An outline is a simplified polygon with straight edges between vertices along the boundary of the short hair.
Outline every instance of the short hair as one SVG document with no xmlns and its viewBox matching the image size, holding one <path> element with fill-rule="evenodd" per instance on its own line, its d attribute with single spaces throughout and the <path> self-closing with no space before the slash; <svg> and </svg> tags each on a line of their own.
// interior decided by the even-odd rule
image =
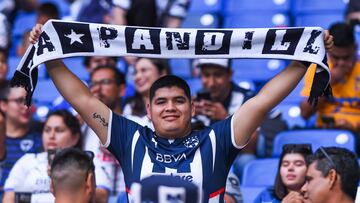
<svg viewBox="0 0 360 203">
<path fill-rule="evenodd" d="M 38 15 L 41 16 L 41 15 L 48 16 L 52 19 L 59 19 L 59 11 L 56 5 L 52 3 L 48 2 L 40 4 L 37 10 L 38 11 Z"/>
<path fill-rule="evenodd" d="M 93 161 L 94 154 L 89 151 L 83 151 L 79 149 L 73 148 L 67 148 L 56 153 L 51 165 L 50 174 L 55 194 L 57 190 L 75 191 L 79 189 L 89 173 L 94 173 L 95 167 Z"/>
<path fill-rule="evenodd" d="M 87 67 L 90 65 L 90 61 L 92 57 L 95 57 L 93 56 L 85 56 L 83 61 L 83 65 Z M 117 62 L 118 58 L 116 57 L 108 57 L 111 58 L 113 61 L 114 59 L 115 65 Z"/>
<path fill-rule="evenodd" d="M 7 60 L 9 52 L 8 54 L 8 50 L 2 47 L 0 47 L 0 54 L 3 54 L 5 56 L 6 60 Z"/>
<path fill-rule="evenodd" d="M 356 155 L 348 149 L 337 147 L 325 147 L 321 148 L 325 151 L 325 153 L 319 148 L 313 155 L 308 157 L 307 162 L 308 166 L 316 161 L 316 169 L 321 172 L 321 173 L 325 178 L 331 169 L 334 169 L 340 177 L 341 181 L 341 189 L 343 192 L 354 200 L 356 196 L 359 179 L 359 164 Z"/>
<path fill-rule="evenodd" d="M 331 25 L 329 29 L 329 33 L 333 36 L 334 44 L 334 46 L 339 47 L 347 47 L 353 45 L 355 45 L 356 41 L 355 40 L 354 31 L 352 26 L 346 23 L 342 22 L 338 22 Z"/>
<path fill-rule="evenodd" d="M 189 87 L 185 80 L 177 76 L 173 75 L 166 75 L 162 77 L 161 77 L 154 82 L 150 88 L 150 93 L 149 97 L 151 102 L 153 98 L 154 97 L 157 90 L 161 88 L 167 87 L 168 88 L 173 87 L 177 87 L 183 90 L 185 94 L 186 97 L 190 100 L 191 100 L 190 88 Z"/>
<path fill-rule="evenodd" d="M 103 65 L 96 67 L 90 74 L 90 78 L 92 78 L 95 72 L 98 72 L 96 71 L 104 69 L 108 69 L 112 71 L 113 71 L 114 75 L 114 77 L 115 81 L 118 86 L 125 84 L 126 84 L 126 81 L 124 73 L 123 73 L 118 69 L 114 66 L 108 65 Z"/>
<path fill-rule="evenodd" d="M 278 168 L 275 180 L 274 188 L 274 192 L 275 196 L 281 200 L 288 194 L 288 191 L 281 178 L 280 171 L 281 165 L 284 157 L 288 154 L 301 154 L 304 158 L 305 163 L 306 161 L 308 156 L 312 154 L 312 151 L 311 144 L 287 144 L 283 146 L 283 149 L 279 159 Z"/>
</svg>

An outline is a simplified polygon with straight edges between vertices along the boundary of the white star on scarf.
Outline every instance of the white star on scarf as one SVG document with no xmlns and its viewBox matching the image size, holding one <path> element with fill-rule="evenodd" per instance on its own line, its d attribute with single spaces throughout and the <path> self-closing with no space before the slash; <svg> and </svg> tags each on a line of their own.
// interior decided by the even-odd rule
<svg viewBox="0 0 360 203">
<path fill-rule="evenodd" d="M 84 36 L 84 34 L 80 34 L 74 33 L 76 32 L 72 29 L 71 28 L 71 33 L 67 35 L 64 36 L 68 38 L 72 41 L 70 41 L 70 45 L 71 45 L 75 42 L 79 42 L 79 43 L 83 44 L 83 43 L 80 38 Z"/>
</svg>

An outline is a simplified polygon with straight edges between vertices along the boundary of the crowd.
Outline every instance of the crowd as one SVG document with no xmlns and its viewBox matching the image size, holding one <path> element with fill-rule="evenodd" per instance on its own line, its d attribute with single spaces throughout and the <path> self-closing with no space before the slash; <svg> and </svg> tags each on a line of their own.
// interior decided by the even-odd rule
<svg viewBox="0 0 360 203">
<path fill-rule="evenodd" d="M 0 1 L 0 52 L 0 202 L 8 203 L 21 202 L 143 202 L 244 202 L 240 188 L 244 167 L 250 162 L 259 158 L 258 147 L 265 148 L 261 143 L 262 136 L 273 133 L 267 131 L 269 123 L 276 133 L 286 129 L 271 110 L 290 94 L 304 76 L 306 81 L 301 94 L 306 98 L 299 105 L 302 117 L 307 119 L 316 114 L 315 128 L 344 129 L 353 133 L 357 144 L 356 151 L 333 146 L 325 146 L 314 150 L 311 143 L 283 145 L 274 185 L 260 193 L 253 202 L 355 202 L 360 173 L 357 155 L 360 150 L 359 109 L 360 95 L 358 69 L 357 46 L 354 29 L 358 20 L 355 7 L 358 1 L 350 1 L 346 22 L 334 22 L 324 37 L 330 69 L 333 97 L 321 97 L 317 105 L 311 105 L 307 102 L 316 65 L 301 61 L 293 61 L 280 73 L 264 85 L 260 91 L 239 86 L 234 80 L 231 60 L 227 59 L 196 59 L 193 63 L 203 88 L 192 96 L 188 83 L 180 77 L 173 75 L 168 60 L 129 56 L 121 58 L 101 56 L 83 57 L 89 80 L 83 81 L 70 71 L 72 64 L 65 64 L 61 59 L 45 62 L 47 73 L 61 94 L 43 122 L 32 117 L 37 105 L 26 107 L 26 91 L 19 87 L 10 87 L 8 79 L 8 60 L 11 43 L 11 29 L 17 10 L 36 11 L 37 21 L 32 30 L 25 32 L 15 54 L 22 57 L 28 45 L 38 42 L 42 26 L 48 19 L 64 19 L 89 22 L 139 26 L 179 27 L 186 16 L 191 3 L 187 0 L 162 1 L 134 0 L 70 0 L 70 16 L 61 16 L 58 8 L 52 2 L 42 3 L 36 0 Z M 118 60 L 123 60 L 127 67 L 125 73 L 118 68 Z M 133 84 L 134 92 L 129 91 L 129 84 Z"/>
</svg>

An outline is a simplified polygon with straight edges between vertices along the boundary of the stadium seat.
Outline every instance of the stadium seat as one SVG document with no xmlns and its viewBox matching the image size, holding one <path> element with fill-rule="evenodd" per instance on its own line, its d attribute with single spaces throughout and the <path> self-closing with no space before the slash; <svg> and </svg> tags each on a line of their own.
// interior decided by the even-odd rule
<svg viewBox="0 0 360 203">
<path fill-rule="evenodd" d="M 264 159 L 260 159 L 254 160 L 245 165 L 244 172 L 242 177 L 241 186 L 252 187 L 268 187 L 273 185 L 274 183 L 277 171 L 279 159 L 275 158 L 268 158 Z"/>
<path fill-rule="evenodd" d="M 254 91 L 254 92 L 258 90 L 257 89 L 255 82 L 250 79 L 247 79 L 236 77 L 232 79 L 235 80 L 233 81 L 241 87 L 245 89 L 248 89 Z"/>
<path fill-rule="evenodd" d="M 321 27 L 325 29 L 328 29 L 330 26 L 332 24 L 343 20 L 343 13 L 336 13 L 326 14 L 316 13 L 312 13 L 310 14 L 305 14 L 297 15 L 295 19 L 295 25 L 300 27 L 309 26 Z"/>
<path fill-rule="evenodd" d="M 192 75 L 191 71 L 192 69 L 191 64 L 191 60 L 187 59 L 170 59 L 170 65 L 172 74 L 176 75 L 183 78 L 190 78 Z"/>
<path fill-rule="evenodd" d="M 301 80 L 299 83 L 291 93 L 284 99 L 282 103 L 291 103 L 299 105 L 304 98 L 305 97 L 301 96 L 301 92 L 304 86 L 304 80 Z"/>
<path fill-rule="evenodd" d="M 235 13 L 244 11 L 253 10 L 260 11 L 258 10 L 267 11 L 275 11 L 286 12 L 290 10 L 290 8 L 291 0 L 284 0 L 280 1 L 268 0 L 255 1 L 251 0 L 227 0 L 225 3 L 225 13 Z"/>
<path fill-rule="evenodd" d="M 253 11 L 249 12 L 243 12 L 240 14 L 229 14 L 225 15 L 224 20 L 224 28 L 262 28 L 281 27 L 285 27 L 290 25 L 290 20 L 289 16 L 285 13 L 273 12 L 266 12 Z"/>
<path fill-rule="evenodd" d="M 50 103 L 54 101 L 60 95 L 55 86 L 51 80 L 39 80 L 37 84 L 36 88 L 34 92 L 33 98 L 35 101 L 36 102 L 42 102 L 46 103 L 46 102 Z"/>
<path fill-rule="evenodd" d="M 12 36 L 15 37 L 19 37 L 21 38 L 24 32 L 32 29 L 32 28 L 36 23 L 36 13 L 34 12 L 29 12 L 19 11 L 15 19 L 14 20 L 14 24 L 12 30 Z"/>
<path fill-rule="evenodd" d="M 189 86 L 191 91 L 191 95 L 195 95 L 197 91 L 199 91 L 202 87 L 202 83 L 200 79 L 198 78 L 189 78 L 191 79 L 186 79 L 186 81 Z"/>
<path fill-rule="evenodd" d="M 254 202 L 254 201 L 259 194 L 264 190 L 267 188 L 265 187 L 251 187 L 241 186 L 240 189 L 242 194 L 243 202 L 247 203 L 248 202 Z"/>
<path fill-rule="evenodd" d="M 67 67 L 69 67 L 69 69 L 81 79 L 87 81 L 89 78 L 89 74 L 85 67 L 84 68 L 83 59 L 82 57 L 70 57 L 72 58 L 67 58 L 63 59 L 64 62 Z"/>
<path fill-rule="evenodd" d="M 292 1 L 294 2 L 293 11 L 295 14 L 307 12 L 340 12 L 344 13 L 347 5 L 347 1 L 343 0 L 331 0 L 331 4 L 328 0 L 295 0 L 297 1 Z"/>
<path fill-rule="evenodd" d="M 299 103 L 282 103 L 278 105 L 278 106 L 274 108 L 274 110 L 278 110 L 282 113 L 282 117 L 286 122 L 288 126 L 289 129 L 298 128 L 302 128 L 306 127 L 306 121 L 302 118 L 300 114 L 301 112 L 299 107 Z"/>
<path fill-rule="evenodd" d="M 217 15 L 209 13 L 189 13 L 186 17 L 182 24 L 181 28 L 218 28 L 219 26 L 219 18 Z"/>
<path fill-rule="evenodd" d="M 262 59 L 236 59 L 232 60 L 232 67 L 234 71 L 234 78 L 239 78 L 250 79 L 256 81 L 261 81 L 268 80 L 274 76 L 282 70 L 286 66 L 286 62 L 282 60 Z"/>
<path fill-rule="evenodd" d="M 282 146 L 286 144 L 303 144 L 308 143 L 312 144 L 313 152 L 321 146 L 334 146 L 346 148 L 354 152 L 355 152 L 355 136 L 349 131 L 344 130 L 328 129 L 311 129 L 309 130 L 299 130 L 285 131 L 278 134 L 275 138 L 273 144 L 273 157 L 277 157 L 280 156 L 282 150 Z"/>
<path fill-rule="evenodd" d="M 195 1 L 191 1 L 189 11 L 189 13 L 200 12 L 209 12 L 213 13 L 218 12 L 221 10 L 222 2 L 222 0 L 197 0 Z"/>
</svg>

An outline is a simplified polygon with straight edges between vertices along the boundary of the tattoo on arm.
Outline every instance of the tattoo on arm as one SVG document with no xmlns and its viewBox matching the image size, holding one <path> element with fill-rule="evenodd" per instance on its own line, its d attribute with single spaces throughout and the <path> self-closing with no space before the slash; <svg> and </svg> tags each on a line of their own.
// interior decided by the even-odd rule
<svg viewBox="0 0 360 203">
<path fill-rule="evenodd" d="M 109 126 L 108 125 L 108 122 L 106 122 L 105 118 L 101 117 L 101 115 L 96 113 L 93 113 L 93 119 L 99 119 L 99 122 L 105 127 Z"/>
</svg>

